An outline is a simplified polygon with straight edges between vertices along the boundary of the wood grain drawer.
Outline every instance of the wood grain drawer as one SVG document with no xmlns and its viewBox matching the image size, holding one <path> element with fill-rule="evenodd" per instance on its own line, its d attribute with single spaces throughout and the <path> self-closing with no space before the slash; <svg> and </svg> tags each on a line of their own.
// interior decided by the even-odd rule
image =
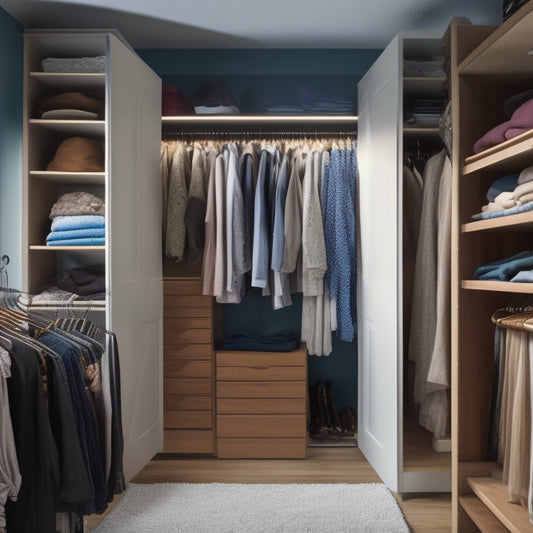
<svg viewBox="0 0 533 533">
<path fill-rule="evenodd" d="M 200 279 L 184 279 L 168 280 L 168 279 L 163 281 L 163 289 L 164 295 L 202 295 L 203 289 L 203 281 Z"/>
<path fill-rule="evenodd" d="M 169 318 L 165 317 L 163 323 L 165 333 L 166 332 L 171 330 L 194 329 L 206 329 L 211 328 L 211 317 L 197 317 L 189 316 L 182 318 Z"/>
<path fill-rule="evenodd" d="M 300 349 L 292 352 L 273 352 L 239 351 L 216 351 L 216 362 L 217 366 L 249 366 L 253 367 L 292 366 L 298 366 L 307 367 L 307 351 L 303 344 Z"/>
<path fill-rule="evenodd" d="M 217 436 L 221 438 L 228 437 L 297 437 L 304 438 L 306 435 L 306 417 L 303 415 L 217 415 Z"/>
<path fill-rule="evenodd" d="M 212 391 L 212 383 L 210 379 L 196 378 L 170 378 L 164 377 L 164 394 L 196 394 L 203 395 L 201 394 L 209 395 Z"/>
<path fill-rule="evenodd" d="M 211 411 L 164 411 L 164 425 L 165 429 L 211 429 L 213 425 L 213 417 Z"/>
<path fill-rule="evenodd" d="M 187 343 L 183 344 L 169 344 L 164 346 L 164 356 L 165 360 L 205 360 L 212 361 L 212 353 L 211 344 L 204 343 L 202 344 L 192 344 Z"/>
<path fill-rule="evenodd" d="M 305 438 L 217 438 L 217 455 L 219 458 L 256 459 L 305 459 L 307 450 L 307 442 Z"/>
<path fill-rule="evenodd" d="M 206 328 L 202 329 L 187 329 L 183 330 L 169 329 L 164 329 L 164 345 L 191 343 L 192 344 L 207 344 L 211 345 L 212 339 L 211 328 Z"/>
<path fill-rule="evenodd" d="M 173 430 L 169 429 L 164 431 L 164 452 L 170 453 L 189 454 L 214 454 L 215 450 L 215 436 L 213 430 Z"/>
<path fill-rule="evenodd" d="M 285 398 L 281 399 L 277 398 L 248 399 L 222 398 L 218 398 L 216 410 L 218 414 L 306 414 L 306 398 L 297 399 Z"/>
<path fill-rule="evenodd" d="M 211 379 L 212 375 L 212 366 L 210 361 L 195 361 L 173 360 L 166 357 L 164 359 L 164 376 L 168 378 L 206 378 Z"/>
<path fill-rule="evenodd" d="M 164 316 L 168 318 L 181 318 L 192 317 L 203 318 L 201 317 L 212 319 L 212 311 L 211 307 L 194 307 L 180 306 L 178 302 L 175 304 L 170 304 L 164 307 Z"/>
<path fill-rule="evenodd" d="M 307 381 L 265 382 L 247 382 L 217 381 L 216 392 L 218 398 L 306 398 L 307 388 Z"/>
<path fill-rule="evenodd" d="M 217 381 L 294 381 L 306 379 L 306 367 L 301 367 L 285 366 L 281 367 L 277 366 L 256 366 L 236 367 L 238 366 L 223 367 L 217 366 Z"/>
<path fill-rule="evenodd" d="M 212 309 L 212 296 L 203 296 L 199 294 L 190 294 L 192 295 L 172 296 L 164 295 L 163 299 L 164 315 L 166 316 L 170 316 L 167 311 L 176 308 L 201 308 Z"/>
<path fill-rule="evenodd" d="M 212 410 L 212 395 L 197 395 L 191 394 L 187 395 L 173 394 L 164 394 L 164 410 L 167 411 L 187 410 L 194 411 L 201 411 Z"/>
</svg>

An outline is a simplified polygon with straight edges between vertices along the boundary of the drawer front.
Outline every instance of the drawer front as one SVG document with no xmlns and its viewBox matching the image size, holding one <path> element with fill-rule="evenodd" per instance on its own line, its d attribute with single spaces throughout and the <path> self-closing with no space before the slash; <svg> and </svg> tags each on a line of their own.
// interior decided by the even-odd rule
<svg viewBox="0 0 533 533">
<path fill-rule="evenodd" d="M 164 329 L 164 345 L 181 344 L 211 344 L 212 341 L 211 328 L 205 328 L 203 329 L 187 329 L 183 330 L 169 329 Z"/>
<path fill-rule="evenodd" d="M 188 411 L 212 411 L 212 395 L 197 395 L 191 394 L 187 395 L 173 394 L 164 394 L 164 411 L 175 411 L 179 410 Z"/>
<path fill-rule="evenodd" d="M 227 367 L 223 367 L 217 366 L 217 381 L 294 381 L 306 379 L 306 367 L 298 367 L 286 366 L 282 367 L 272 366 L 273 367 L 265 366 L 249 366 L 239 367 L 235 366 Z"/>
<path fill-rule="evenodd" d="M 217 436 L 221 438 L 228 437 L 295 437 L 306 438 L 306 417 L 302 415 L 217 415 Z"/>
<path fill-rule="evenodd" d="M 212 306 L 212 296 L 204 296 L 197 294 L 192 294 L 190 295 L 164 295 L 163 300 L 164 314 L 167 315 L 166 311 L 171 309 L 180 308 L 202 308 L 211 310 Z"/>
<path fill-rule="evenodd" d="M 190 315 L 183 318 L 169 318 L 165 317 L 163 323 L 165 333 L 166 332 L 172 330 L 195 329 L 206 329 L 211 328 L 211 318 L 209 317 L 206 318 L 202 317 L 194 317 Z"/>
<path fill-rule="evenodd" d="M 164 411 L 164 425 L 165 429 L 211 429 L 213 426 L 213 419 L 211 411 Z"/>
<path fill-rule="evenodd" d="M 217 456 L 221 458 L 254 459 L 305 459 L 307 450 L 307 442 L 305 438 L 219 438 L 217 441 Z"/>
<path fill-rule="evenodd" d="M 215 438 L 213 430 L 172 430 L 168 429 L 164 431 L 164 452 L 169 453 L 194 454 L 214 454 L 215 448 Z"/>
<path fill-rule="evenodd" d="M 190 361 L 170 360 L 165 356 L 164 365 L 164 376 L 167 378 L 206 378 L 211 379 L 212 375 L 212 366 L 210 361 Z"/>
<path fill-rule="evenodd" d="M 222 381 L 217 383 L 217 398 L 306 398 L 307 386 L 307 381 L 262 382 L 242 382 Z"/>
<path fill-rule="evenodd" d="M 165 360 L 207 360 L 211 362 L 212 358 L 212 350 L 210 344 L 192 344 L 186 343 L 184 344 L 172 344 L 164 345 L 164 356 Z"/>
<path fill-rule="evenodd" d="M 164 377 L 164 394 L 187 394 L 210 395 L 212 392 L 212 383 L 210 379 L 196 378 L 170 378 Z"/>
<path fill-rule="evenodd" d="M 163 280 L 163 291 L 165 296 L 170 295 L 202 295 L 203 289 L 203 281 L 200 279 L 179 279 L 175 280 Z"/>
<path fill-rule="evenodd" d="M 286 398 L 282 399 L 276 398 L 248 399 L 222 398 L 217 398 L 217 414 L 306 414 L 306 398 L 296 399 Z"/>
<path fill-rule="evenodd" d="M 216 356 L 216 362 L 217 366 L 250 366 L 254 367 L 285 366 L 301 366 L 305 367 L 307 363 L 307 350 L 303 347 L 298 350 L 291 352 L 264 352 L 232 351 L 217 351 Z"/>
</svg>

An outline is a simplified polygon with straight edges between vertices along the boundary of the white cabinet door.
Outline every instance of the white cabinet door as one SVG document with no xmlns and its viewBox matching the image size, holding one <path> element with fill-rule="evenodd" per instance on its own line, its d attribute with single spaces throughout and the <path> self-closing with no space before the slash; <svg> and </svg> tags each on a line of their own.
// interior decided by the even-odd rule
<svg viewBox="0 0 533 533">
<path fill-rule="evenodd" d="M 107 122 L 107 202 L 108 230 L 107 265 L 108 285 L 111 289 L 107 327 L 116 333 L 120 353 L 125 476 L 128 481 L 158 452 L 163 450 L 162 367 L 162 308 L 161 223 L 161 194 L 159 169 L 161 128 L 161 81 L 139 58 L 113 35 L 107 35 L 107 51 L 108 93 L 106 114 Z"/>
<path fill-rule="evenodd" d="M 401 42 L 396 37 L 389 45 L 360 82 L 358 86 L 358 132 L 360 249 L 359 301 L 358 441 L 362 452 L 391 490 L 400 491 L 399 480 L 402 469 L 402 443 L 401 358 L 398 351 L 402 343 L 400 322 L 402 269 L 399 261 L 401 246 L 401 204 L 401 182 L 398 178 L 400 144 L 401 94 Z"/>
</svg>

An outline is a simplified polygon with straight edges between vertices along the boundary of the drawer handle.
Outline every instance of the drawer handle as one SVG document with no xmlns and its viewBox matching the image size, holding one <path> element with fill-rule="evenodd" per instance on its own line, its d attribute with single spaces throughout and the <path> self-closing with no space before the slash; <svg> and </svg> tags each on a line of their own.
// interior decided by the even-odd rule
<svg viewBox="0 0 533 533">
<path fill-rule="evenodd" d="M 252 368 L 253 369 L 262 370 L 266 370 L 270 367 L 258 366 L 254 366 L 250 368 Z"/>
</svg>

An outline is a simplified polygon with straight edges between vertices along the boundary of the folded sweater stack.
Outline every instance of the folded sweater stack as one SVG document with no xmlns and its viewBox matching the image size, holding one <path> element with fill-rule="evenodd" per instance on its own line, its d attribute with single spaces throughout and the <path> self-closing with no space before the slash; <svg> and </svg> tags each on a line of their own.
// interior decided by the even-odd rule
<svg viewBox="0 0 533 533">
<path fill-rule="evenodd" d="M 482 206 L 481 212 L 472 216 L 474 220 L 492 218 L 510 215 L 533 210 L 533 166 L 524 168 L 519 174 L 510 174 L 497 179 L 491 186 L 487 194 L 488 203 Z"/>
<path fill-rule="evenodd" d="M 46 239 L 48 246 L 100 246 L 105 245 L 105 210 L 104 201 L 88 192 L 76 192 L 63 194 L 54 205 L 49 216 L 52 220 L 51 230 Z"/>
<path fill-rule="evenodd" d="M 510 257 L 499 260 L 479 267 L 475 270 L 474 275 L 475 279 L 482 280 L 507 281 L 516 282 L 529 282 L 533 281 L 533 251 L 528 250 L 516 254 Z"/>
</svg>

